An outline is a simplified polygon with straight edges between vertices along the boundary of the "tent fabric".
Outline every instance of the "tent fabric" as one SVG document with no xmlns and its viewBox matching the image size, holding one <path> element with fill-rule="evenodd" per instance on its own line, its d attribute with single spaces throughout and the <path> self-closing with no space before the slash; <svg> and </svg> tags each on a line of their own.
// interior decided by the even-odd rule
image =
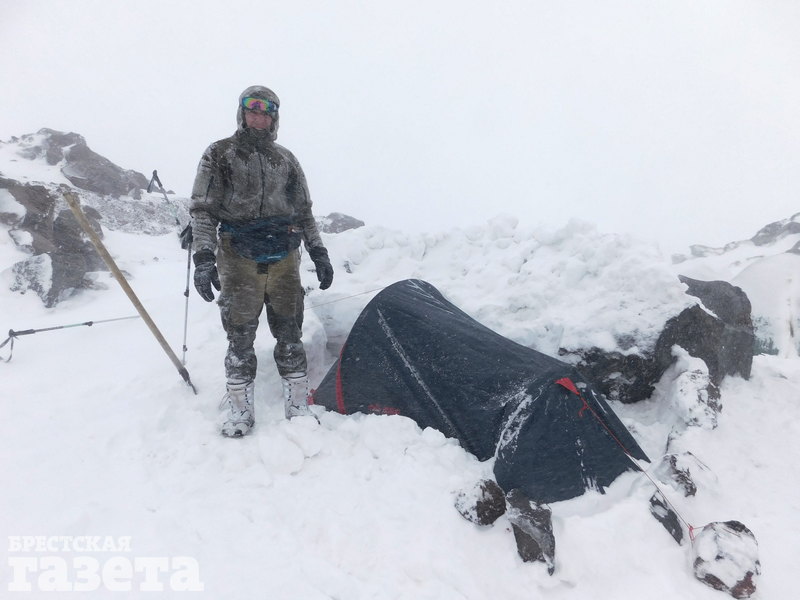
<svg viewBox="0 0 800 600">
<path fill-rule="evenodd" d="M 432 427 L 459 441 L 463 447 L 482 461 L 495 457 L 494 471 L 496 480 L 506 493 L 517 488 L 539 504 L 577 497 L 589 489 L 601 491 L 625 471 L 638 468 L 626 455 L 648 461 L 647 456 L 598 392 L 574 367 L 503 337 L 479 323 L 451 303 L 432 284 L 419 280 L 402 280 L 384 289 L 366 306 L 352 328 L 339 357 L 314 393 L 314 403 L 345 414 L 362 413 L 401 415 L 413 419 L 421 427 Z"/>
</svg>

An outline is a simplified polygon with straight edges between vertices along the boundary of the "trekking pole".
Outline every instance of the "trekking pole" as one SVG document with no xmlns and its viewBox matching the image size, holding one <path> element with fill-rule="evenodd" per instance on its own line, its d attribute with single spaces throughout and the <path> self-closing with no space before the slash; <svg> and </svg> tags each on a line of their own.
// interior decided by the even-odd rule
<svg viewBox="0 0 800 600">
<path fill-rule="evenodd" d="M 140 318 L 139 314 L 134 316 L 124 317 L 110 319 L 90 321 L 80 323 L 65 325 L 36 329 L 30 329 L 18 331 L 9 330 L 7 339 L 0 344 L 0 349 L 10 343 L 9 354 L 8 359 L 0 359 L 7 363 L 11 360 L 13 354 L 14 340 L 21 336 L 50 331 L 82 326 L 93 326 L 91 325 L 117 321 Z"/>
<path fill-rule="evenodd" d="M 190 291 L 189 287 L 190 283 L 191 259 L 192 249 L 192 238 L 190 225 L 188 225 L 180 234 L 182 245 L 187 251 L 187 260 L 186 287 L 184 293 L 185 299 L 184 331 L 183 336 L 182 355 L 181 364 L 186 365 L 188 322 L 188 311 Z M 164 197 L 165 201 L 173 211 L 174 218 L 179 229 L 181 225 L 174 207 L 166 195 L 165 189 L 158 176 L 157 170 L 153 170 L 152 176 L 147 188 L 147 192 L 151 193 L 154 182 L 158 185 Z"/>
<path fill-rule="evenodd" d="M 164 187 L 159 178 L 157 172 L 157 170 L 153 170 L 152 176 L 146 191 L 151 194 L 152 192 L 154 182 L 158 185 L 159 189 L 163 195 L 166 202 L 169 205 L 175 219 L 176 224 L 179 228 L 181 225 L 177 215 L 177 212 L 175 208 L 168 198 Z"/>
<path fill-rule="evenodd" d="M 188 311 L 190 291 L 190 278 L 192 249 L 192 241 L 190 238 L 188 242 L 186 281 L 186 286 L 184 291 L 185 301 L 184 328 L 182 352 L 182 365 L 186 364 L 187 341 L 188 323 Z"/>
<path fill-rule="evenodd" d="M 78 197 L 75 193 L 68 189 L 62 188 L 63 195 L 80 225 L 132 303 L 178 371 L 181 376 L 197 395 L 197 390 L 191 381 L 187 369 L 180 362 L 140 301 L 100 239 L 81 209 Z"/>
</svg>

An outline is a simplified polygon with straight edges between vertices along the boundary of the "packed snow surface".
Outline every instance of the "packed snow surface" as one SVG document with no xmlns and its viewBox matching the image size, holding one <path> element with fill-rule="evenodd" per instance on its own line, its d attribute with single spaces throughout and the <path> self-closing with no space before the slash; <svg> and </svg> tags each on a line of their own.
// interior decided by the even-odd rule
<svg viewBox="0 0 800 600">
<path fill-rule="evenodd" d="M 112 568 L 149 557 L 190 559 L 197 569 L 187 585 L 204 588 L 197 597 L 293 599 L 641 599 L 720 599 L 724 596 L 698 582 L 692 574 L 690 548 L 679 546 L 649 513 L 648 500 L 655 489 L 647 479 L 631 472 L 619 478 L 604 496 L 596 492 L 552 505 L 556 546 L 556 573 L 549 577 L 543 564 L 522 563 L 506 516 L 485 530 L 463 519 L 453 506 L 458 493 L 492 471 L 454 442 L 403 417 L 321 414 L 319 425 L 310 417 L 284 421 L 280 383 L 271 357 L 273 342 L 263 322 L 255 345 L 261 363 L 256 384 L 256 427 L 249 437 L 228 440 L 218 435 L 218 403 L 224 392 L 223 358 L 226 344 L 216 305 L 203 302 L 192 290 L 189 305 L 187 368 L 199 393 L 193 395 L 140 319 L 26 335 L 16 341 L 12 362 L 0 365 L 0 463 L 2 552 L 2 597 L 12 585 L 32 587 L 27 597 L 54 597 L 42 567 L 26 576 L 11 568 L 23 559 L 63 559 L 75 584 L 75 559 L 96 558 L 104 577 L 93 597 L 119 597 L 113 585 L 130 585 L 130 597 L 150 597 L 159 584 L 165 597 L 188 597 L 166 572 L 117 571 Z M 361 309 L 380 287 L 411 276 L 428 280 L 465 311 L 501 334 L 550 354 L 582 344 L 623 351 L 651 346 L 662 322 L 692 303 L 657 248 L 629 237 L 602 235 L 586 223 L 571 223 L 559 231 L 522 230 L 513 218 L 500 216 L 483 227 L 416 237 L 372 226 L 325 238 L 337 273 L 331 290 L 319 292 L 308 256 L 303 257 L 303 278 L 308 290 L 305 335 L 313 383 L 320 382 Z M 722 411 L 716 429 L 685 427 L 678 442 L 710 468 L 695 497 L 683 498 L 670 488 L 664 492 L 692 525 L 735 519 L 750 527 L 758 540 L 762 571 L 756 598 L 778 600 L 794 597 L 795 547 L 799 537 L 800 367 L 796 358 L 757 356 L 750 381 L 728 377 L 722 387 Z M 174 233 L 154 237 L 107 230 L 105 243 L 178 356 L 182 344 L 186 257 Z M 15 294 L 7 289 L 8 270 L 20 254 L 8 240 L 0 249 L 0 330 L 41 328 L 136 314 L 123 292 L 106 273 L 98 277 L 108 288 L 85 291 L 48 310 L 33 293 Z M 652 400 L 635 406 L 611 404 L 657 465 L 671 429 L 662 404 Z M 130 538 L 118 551 L 21 549 L 30 536 Z M 63 591 L 57 597 L 87 597 Z"/>
</svg>

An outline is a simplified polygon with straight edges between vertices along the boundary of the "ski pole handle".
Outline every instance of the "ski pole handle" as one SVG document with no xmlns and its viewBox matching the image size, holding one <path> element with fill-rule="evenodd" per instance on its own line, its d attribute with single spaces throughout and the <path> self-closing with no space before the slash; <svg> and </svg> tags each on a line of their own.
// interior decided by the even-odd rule
<svg viewBox="0 0 800 600">
<path fill-rule="evenodd" d="M 33 329 L 29 329 L 27 330 L 23 330 L 19 331 L 9 330 L 8 335 L 10 337 L 16 337 L 24 335 L 28 335 L 33 334 L 37 332 L 37 330 Z"/>
</svg>

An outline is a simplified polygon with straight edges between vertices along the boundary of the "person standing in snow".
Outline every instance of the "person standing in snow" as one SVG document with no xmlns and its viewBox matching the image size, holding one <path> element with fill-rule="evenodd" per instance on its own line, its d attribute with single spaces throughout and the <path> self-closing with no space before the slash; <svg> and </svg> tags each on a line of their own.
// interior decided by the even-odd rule
<svg viewBox="0 0 800 600">
<path fill-rule="evenodd" d="M 225 359 L 227 415 L 220 431 L 231 438 L 246 435 L 254 425 L 254 383 L 257 361 L 253 346 L 261 312 L 266 304 L 268 325 L 276 341 L 274 358 L 282 380 L 286 418 L 311 414 L 308 404 L 307 359 L 301 339 L 302 332 L 304 292 L 301 283 L 299 246 L 302 241 L 315 266 L 321 290 L 332 284 L 333 270 L 312 214 L 312 205 L 304 174 L 295 156 L 276 142 L 279 121 L 279 98 L 267 87 L 253 86 L 244 90 L 239 99 L 237 114 L 237 130 L 232 136 L 211 144 L 201 158 L 190 201 L 194 249 L 194 285 L 203 300 L 214 301 L 212 286 L 221 291 L 218 302 L 229 345 Z"/>
</svg>

